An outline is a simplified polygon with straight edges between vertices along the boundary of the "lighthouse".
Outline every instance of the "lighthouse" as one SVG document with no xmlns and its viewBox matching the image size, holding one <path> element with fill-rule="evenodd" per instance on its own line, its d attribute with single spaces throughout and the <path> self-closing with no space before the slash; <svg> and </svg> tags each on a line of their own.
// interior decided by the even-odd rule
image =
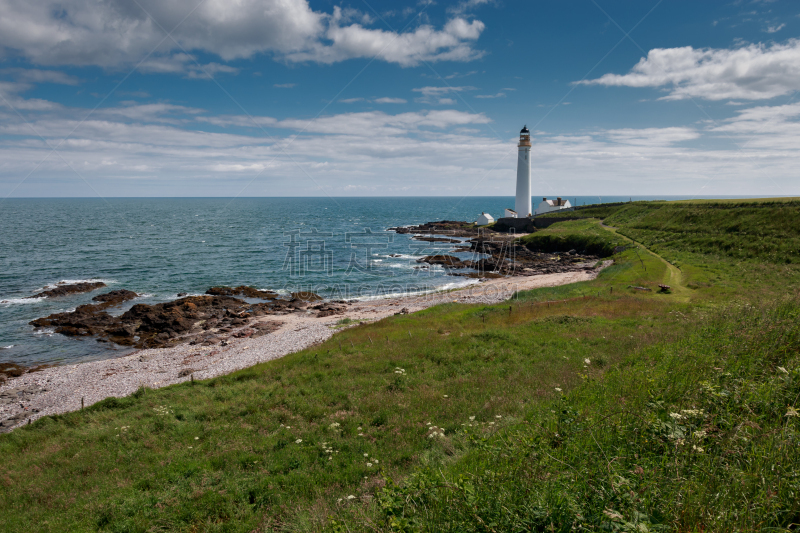
<svg viewBox="0 0 800 533">
<path fill-rule="evenodd" d="M 518 218 L 524 218 L 532 214 L 530 171 L 531 167 L 530 158 L 531 149 L 530 132 L 525 125 L 520 133 L 520 138 L 518 146 L 518 156 L 517 179 L 515 208 Z"/>
</svg>

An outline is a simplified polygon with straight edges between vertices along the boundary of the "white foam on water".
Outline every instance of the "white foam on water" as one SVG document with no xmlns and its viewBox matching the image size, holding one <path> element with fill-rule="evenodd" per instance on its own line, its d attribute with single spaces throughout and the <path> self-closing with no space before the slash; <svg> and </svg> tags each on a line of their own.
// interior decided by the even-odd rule
<svg viewBox="0 0 800 533">
<path fill-rule="evenodd" d="M 421 289 L 398 292 L 391 292 L 386 294 L 362 296 L 353 299 L 360 301 L 371 301 L 394 298 L 413 296 L 419 296 L 467 287 L 473 285 L 480 283 L 480 280 L 468 278 L 463 280 L 448 283 L 427 289 Z"/>
<path fill-rule="evenodd" d="M 101 282 L 107 285 L 118 283 L 114 280 L 97 278 L 90 278 L 88 279 L 64 279 L 57 282 L 46 285 L 41 288 L 36 290 L 36 292 L 44 290 L 50 290 L 63 285 L 68 285 L 80 283 L 92 283 Z"/>
<path fill-rule="evenodd" d="M 0 349 L 10 349 L 14 347 L 15 345 L 11 344 L 13 345 L 4 346 L 0 347 Z"/>
<path fill-rule="evenodd" d="M 47 299 L 43 297 L 38 298 L 15 298 L 0 300 L 0 305 L 7 305 L 5 306 L 16 304 L 29 304 L 36 303 Z"/>
<path fill-rule="evenodd" d="M 44 335 L 51 336 L 55 333 L 55 329 L 48 328 L 44 328 L 42 329 L 38 329 L 33 332 L 34 335 Z"/>
</svg>

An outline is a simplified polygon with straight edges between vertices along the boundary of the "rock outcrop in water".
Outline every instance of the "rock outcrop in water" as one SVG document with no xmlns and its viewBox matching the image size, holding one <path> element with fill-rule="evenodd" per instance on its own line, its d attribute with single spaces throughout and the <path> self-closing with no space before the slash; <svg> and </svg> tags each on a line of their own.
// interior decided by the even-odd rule
<svg viewBox="0 0 800 533">
<path fill-rule="evenodd" d="M 99 303 L 79 306 L 72 312 L 58 313 L 29 322 L 37 328 L 55 328 L 56 333 L 71 336 L 93 336 L 102 341 L 140 348 L 168 347 L 184 342 L 201 343 L 205 345 L 223 343 L 228 336 L 245 337 L 262 335 L 276 329 L 275 322 L 270 323 L 260 322 L 252 324 L 254 318 L 270 315 L 280 315 L 296 312 L 316 311 L 316 317 L 324 317 L 343 313 L 346 309 L 346 302 L 323 302 L 309 308 L 311 303 L 324 300 L 318 295 L 310 292 L 292 293 L 291 299 L 279 298 L 277 293 L 244 287 L 215 287 L 208 290 L 216 294 L 184 297 L 174 301 L 151 305 L 138 303 L 119 316 L 111 316 L 106 309 L 137 297 L 135 292 L 123 290 L 112 291 L 92 298 Z M 241 294 L 267 300 L 260 303 L 250 304 L 228 294 Z"/>
<path fill-rule="evenodd" d="M 234 288 L 221 286 L 223 287 L 212 287 L 206 291 L 206 295 L 229 296 L 242 296 L 250 298 L 265 299 L 273 299 L 278 298 L 279 295 L 275 292 L 256 289 L 248 286 L 239 286 Z"/>
<path fill-rule="evenodd" d="M 106 284 L 102 282 L 82 282 L 73 284 L 59 283 L 52 289 L 46 290 L 26 298 L 30 299 L 39 298 L 49 298 L 67 296 L 69 295 L 90 292 L 106 286 Z"/>
</svg>

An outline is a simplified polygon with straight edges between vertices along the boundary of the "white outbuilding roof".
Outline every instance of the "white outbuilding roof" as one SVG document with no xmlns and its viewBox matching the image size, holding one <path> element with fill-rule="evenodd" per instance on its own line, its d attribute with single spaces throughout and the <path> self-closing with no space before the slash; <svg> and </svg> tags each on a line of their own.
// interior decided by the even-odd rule
<svg viewBox="0 0 800 533">
<path fill-rule="evenodd" d="M 495 222 L 494 218 L 490 215 L 484 212 L 480 215 L 476 221 L 476 225 L 481 226 L 491 224 Z"/>
</svg>

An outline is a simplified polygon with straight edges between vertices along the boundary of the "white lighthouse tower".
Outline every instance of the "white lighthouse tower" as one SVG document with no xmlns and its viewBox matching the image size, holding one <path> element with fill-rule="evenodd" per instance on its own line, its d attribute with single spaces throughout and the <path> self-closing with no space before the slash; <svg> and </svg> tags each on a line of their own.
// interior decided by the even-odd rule
<svg viewBox="0 0 800 533">
<path fill-rule="evenodd" d="M 525 125 L 520 133 L 520 138 L 518 148 L 518 158 L 517 179 L 515 209 L 518 217 L 523 218 L 527 217 L 532 214 L 531 188 L 530 174 L 531 170 L 530 156 L 531 148 L 530 133 Z"/>
</svg>

